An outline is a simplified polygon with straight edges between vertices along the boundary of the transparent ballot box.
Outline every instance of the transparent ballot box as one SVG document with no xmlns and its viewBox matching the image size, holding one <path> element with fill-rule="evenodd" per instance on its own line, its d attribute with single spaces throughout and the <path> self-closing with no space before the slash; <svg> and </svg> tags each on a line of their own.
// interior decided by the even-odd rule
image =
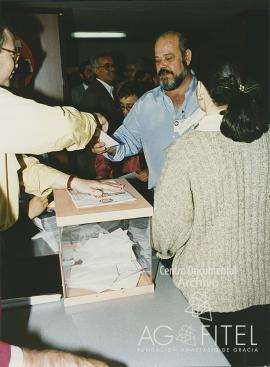
<svg viewBox="0 0 270 367">
<path fill-rule="evenodd" d="M 106 200 L 93 198 L 94 203 L 91 196 L 65 190 L 54 190 L 56 214 L 56 219 L 60 234 L 60 248 L 59 255 L 63 288 L 64 302 L 66 306 L 100 301 L 154 292 L 154 286 L 152 280 L 152 255 L 150 239 L 150 219 L 153 213 L 153 208 L 126 180 L 122 179 L 114 180 L 124 184 L 124 192 L 115 196 L 108 193 Z"/>
</svg>

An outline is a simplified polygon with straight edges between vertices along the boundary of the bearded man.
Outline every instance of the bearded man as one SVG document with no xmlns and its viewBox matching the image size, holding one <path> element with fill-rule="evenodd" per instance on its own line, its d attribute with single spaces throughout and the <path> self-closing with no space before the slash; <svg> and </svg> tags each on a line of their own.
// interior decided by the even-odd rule
<svg viewBox="0 0 270 367">
<path fill-rule="evenodd" d="M 155 187 L 164 164 L 166 153 L 166 148 L 172 144 L 176 138 L 182 134 L 188 129 L 196 125 L 198 121 L 202 118 L 203 112 L 199 109 L 195 91 L 197 83 L 196 77 L 190 67 L 192 53 L 188 45 L 188 41 L 181 33 L 171 31 L 162 34 L 158 37 L 155 43 L 155 57 L 156 71 L 160 81 L 160 85 L 146 93 L 136 102 L 121 126 L 115 132 L 113 136 L 119 143 L 118 147 L 105 148 L 105 144 L 101 141 L 98 142 L 93 146 L 92 151 L 97 154 L 103 153 L 108 158 L 113 161 L 122 161 L 125 157 L 134 155 L 143 149 L 149 170 L 149 175 L 148 188 L 150 189 Z"/>
</svg>

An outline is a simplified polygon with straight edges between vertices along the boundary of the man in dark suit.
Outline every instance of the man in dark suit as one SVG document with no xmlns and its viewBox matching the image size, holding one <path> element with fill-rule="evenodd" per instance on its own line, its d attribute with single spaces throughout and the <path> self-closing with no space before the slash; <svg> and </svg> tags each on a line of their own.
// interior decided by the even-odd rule
<svg viewBox="0 0 270 367">
<path fill-rule="evenodd" d="M 121 124 L 124 118 L 118 97 L 114 90 L 114 86 L 113 86 L 116 76 L 114 63 L 112 57 L 106 54 L 102 54 L 95 58 L 92 63 L 92 68 L 97 78 L 91 82 L 83 95 L 78 108 L 82 111 L 96 113 L 94 112 L 99 112 L 106 118 L 109 123 L 109 127 L 108 134 L 112 134 Z M 76 152 L 76 165 L 77 173 L 80 177 L 87 178 L 96 178 L 95 163 L 96 157 L 92 154 L 88 148 Z M 114 177 L 120 176 L 120 163 L 113 163 Z"/>
<path fill-rule="evenodd" d="M 80 104 L 83 95 L 85 91 L 88 87 L 91 81 L 95 80 L 95 74 L 94 74 L 92 66 L 89 60 L 82 62 L 79 67 L 79 75 L 81 82 L 77 85 L 72 88 L 71 93 L 71 97 L 73 106 L 78 107 Z"/>
<path fill-rule="evenodd" d="M 115 94 L 113 85 L 116 77 L 115 70 L 115 66 L 112 57 L 104 54 L 97 57 L 93 60 L 92 66 L 93 70 L 96 75 L 96 79 L 90 83 L 81 100 L 80 109 L 87 112 L 98 112 L 105 116 L 109 123 L 109 134 L 114 132 L 121 124 L 124 116 L 123 115 L 117 95 Z"/>
</svg>

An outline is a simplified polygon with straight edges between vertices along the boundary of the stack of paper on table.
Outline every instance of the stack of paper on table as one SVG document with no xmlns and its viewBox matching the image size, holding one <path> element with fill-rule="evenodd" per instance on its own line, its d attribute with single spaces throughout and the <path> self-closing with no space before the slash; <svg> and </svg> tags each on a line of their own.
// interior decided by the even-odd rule
<svg viewBox="0 0 270 367">
<path fill-rule="evenodd" d="M 142 268 L 136 260 L 132 247 L 133 243 L 128 236 L 127 231 L 123 231 L 121 228 L 109 234 L 102 234 L 97 238 L 92 238 L 85 243 L 81 248 L 76 249 L 75 258 L 75 263 L 80 265 L 73 265 L 71 271 L 69 281 L 67 285 L 70 288 L 82 288 L 96 292 L 101 292 L 108 289 L 116 290 L 126 288 L 136 287 L 139 280 Z"/>
</svg>

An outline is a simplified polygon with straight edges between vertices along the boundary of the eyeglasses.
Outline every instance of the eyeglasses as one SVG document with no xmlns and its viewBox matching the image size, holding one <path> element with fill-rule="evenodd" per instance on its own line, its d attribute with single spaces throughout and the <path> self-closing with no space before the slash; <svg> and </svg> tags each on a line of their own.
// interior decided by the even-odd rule
<svg viewBox="0 0 270 367">
<path fill-rule="evenodd" d="M 103 68 L 107 71 L 115 69 L 116 67 L 115 65 L 110 63 L 106 63 L 106 64 L 98 66 L 98 68 Z"/>
<path fill-rule="evenodd" d="M 16 64 L 17 60 L 18 61 L 20 54 L 18 51 L 11 50 L 3 47 L 1 47 L 1 51 L 3 50 L 10 53 L 11 55 L 12 53 L 12 57 L 15 64 Z"/>
<path fill-rule="evenodd" d="M 120 107 L 121 105 L 121 110 L 124 111 L 126 110 L 128 113 L 130 111 L 134 104 L 131 103 L 123 104 L 121 102 Z"/>
</svg>

